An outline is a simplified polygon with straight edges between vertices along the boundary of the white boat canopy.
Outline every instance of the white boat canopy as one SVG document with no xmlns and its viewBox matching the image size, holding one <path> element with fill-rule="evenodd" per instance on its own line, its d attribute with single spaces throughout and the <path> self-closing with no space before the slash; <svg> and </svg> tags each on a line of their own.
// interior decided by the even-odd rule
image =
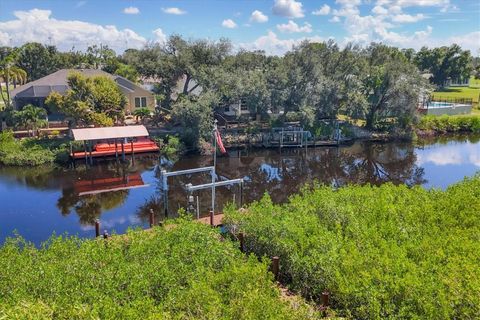
<svg viewBox="0 0 480 320">
<path fill-rule="evenodd" d="M 136 125 L 134 126 L 126 126 L 106 127 L 92 128 L 72 129 L 72 134 L 75 141 L 89 141 L 93 140 L 114 139 L 124 138 L 139 137 L 145 137 L 150 136 L 145 126 L 141 125 Z"/>
</svg>

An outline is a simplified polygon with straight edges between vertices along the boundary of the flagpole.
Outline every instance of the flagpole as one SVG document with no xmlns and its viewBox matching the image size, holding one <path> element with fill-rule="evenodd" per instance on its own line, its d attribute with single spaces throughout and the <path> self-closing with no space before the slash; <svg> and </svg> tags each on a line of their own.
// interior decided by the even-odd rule
<svg viewBox="0 0 480 320">
<path fill-rule="evenodd" d="M 216 134 L 217 130 L 217 121 L 215 118 L 214 120 L 213 138 L 214 142 L 214 157 L 213 162 L 212 181 L 212 210 L 214 215 L 215 213 L 215 185 L 216 167 L 216 156 L 217 142 L 217 138 Z"/>
</svg>

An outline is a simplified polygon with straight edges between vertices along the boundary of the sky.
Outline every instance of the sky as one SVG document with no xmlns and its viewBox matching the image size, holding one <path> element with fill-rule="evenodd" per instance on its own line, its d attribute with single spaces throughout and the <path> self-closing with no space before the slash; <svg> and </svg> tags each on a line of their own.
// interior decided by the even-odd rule
<svg viewBox="0 0 480 320">
<path fill-rule="evenodd" d="M 351 42 L 364 45 L 374 41 L 405 48 L 419 49 L 423 46 L 434 47 L 456 43 L 471 51 L 474 56 L 480 56 L 480 0 L 474 0 L 267 0 L 172 0 L 168 1 L 140 0 L 0 0 L 0 45 L 17 46 L 32 41 L 55 45 L 62 51 L 75 50 L 85 50 L 89 45 L 100 44 L 107 45 L 121 54 L 126 48 L 141 48 L 149 42 L 164 42 L 171 34 L 179 34 L 187 38 L 205 38 L 217 40 L 223 37 L 230 39 L 236 49 L 263 50 L 268 54 L 281 55 L 303 40 L 317 42 L 332 39 L 341 45 Z"/>
</svg>

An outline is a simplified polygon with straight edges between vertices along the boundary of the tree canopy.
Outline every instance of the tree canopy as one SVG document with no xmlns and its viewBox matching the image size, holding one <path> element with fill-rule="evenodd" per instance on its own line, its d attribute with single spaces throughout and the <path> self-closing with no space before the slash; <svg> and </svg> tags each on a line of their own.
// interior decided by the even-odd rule
<svg viewBox="0 0 480 320">
<path fill-rule="evenodd" d="M 473 69 L 471 53 L 467 50 L 462 50 L 460 46 L 454 44 L 449 47 L 445 46 L 431 49 L 424 47 L 415 55 L 414 60 L 420 70 L 432 73 L 432 82 L 439 86 L 444 86 L 447 79 L 457 80 L 469 78 Z"/>
<path fill-rule="evenodd" d="M 90 124 L 101 126 L 109 126 L 118 120 L 124 119 L 124 108 L 126 104 L 126 99 L 124 95 L 120 90 L 114 80 L 104 76 L 86 77 L 79 73 L 73 72 L 68 77 L 69 90 L 63 95 L 53 91 L 45 100 L 48 105 L 57 109 L 68 116 L 72 117 L 77 123 Z"/>
</svg>

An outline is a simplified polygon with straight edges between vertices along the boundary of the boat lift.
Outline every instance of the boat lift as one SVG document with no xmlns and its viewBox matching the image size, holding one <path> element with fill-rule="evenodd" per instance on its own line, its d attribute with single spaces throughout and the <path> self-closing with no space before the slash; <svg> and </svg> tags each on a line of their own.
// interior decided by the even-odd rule
<svg viewBox="0 0 480 320">
<path fill-rule="evenodd" d="M 215 181 L 215 166 L 208 166 L 210 167 L 196 168 L 183 170 L 168 172 L 165 169 L 161 170 L 162 182 L 162 186 L 165 193 L 164 195 L 165 199 L 165 216 L 168 216 L 168 180 L 167 182 L 168 177 L 198 173 L 210 171 L 213 184 Z M 214 198 L 215 194 L 214 193 L 214 187 L 212 187 L 212 205 L 214 205 Z M 214 206 L 213 208 L 212 210 L 214 210 Z"/>
<path fill-rule="evenodd" d="M 207 167 L 190 169 L 168 172 L 165 170 L 161 171 L 162 180 L 162 184 L 164 192 L 165 202 L 165 216 L 168 216 L 168 177 L 190 174 L 205 172 L 210 172 L 212 178 L 212 182 L 210 183 L 198 185 L 186 184 L 187 190 L 190 195 L 193 191 L 211 188 L 212 191 L 211 206 L 213 214 L 215 213 L 215 191 L 216 187 L 225 186 L 235 184 L 240 184 L 241 188 L 240 197 L 240 203 L 242 203 L 243 197 L 243 179 L 234 179 L 216 182 L 215 179 L 216 178 L 215 167 L 213 166 L 209 166 Z M 197 211 L 197 217 L 199 214 L 198 209 Z M 198 208 L 198 202 L 197 205 Z"/>
<path fill-rule="evenodd" d="M 189 194 L 189 199 L 193 192 L 199 190 L 211 188 L 214 191 L 216 187 L 233 185 L 234 184 L 240 184 L 240 206 L 242 205 L 243 199 L 243 186 L 244 180 L 241 178 L 237 179 L 232 179 L 204 184 L 198 185 L 187 184 L 186 187 Z M 215 203 L 215 193 L 213 193 L 212 198 L 212 209 L 210 212 L 210 217 L 211 223 L 212 225 L 215 213 L 214 209 Z M 197 219 L 200 219 L 199 215 L 198 202 L 197 200 Z"/>
</svg>

